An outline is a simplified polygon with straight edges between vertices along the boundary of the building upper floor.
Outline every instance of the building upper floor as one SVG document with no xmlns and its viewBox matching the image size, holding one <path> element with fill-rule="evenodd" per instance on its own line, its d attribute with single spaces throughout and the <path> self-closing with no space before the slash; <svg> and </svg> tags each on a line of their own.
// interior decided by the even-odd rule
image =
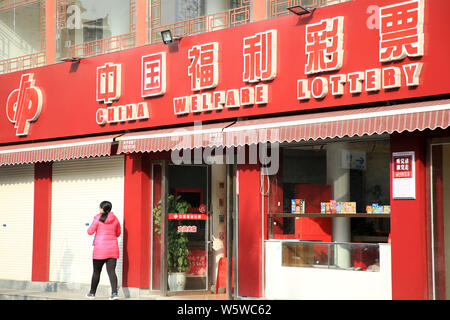
<svg viewBox="0 0 450 320">
<path fill-rule="evenodd" d="M 184 37 L 291 14 L 288 8 L 295 6 L 314 8 L 356 0 L 163 0 L 13 0 L 0 1 L 0 74 L 18 71 L 50 64 L 57 63 L 67 57 L 87 57 L 136 47 L 162 41 L 160 32 L 169 29 L 174 37 Z"/>
</svg>

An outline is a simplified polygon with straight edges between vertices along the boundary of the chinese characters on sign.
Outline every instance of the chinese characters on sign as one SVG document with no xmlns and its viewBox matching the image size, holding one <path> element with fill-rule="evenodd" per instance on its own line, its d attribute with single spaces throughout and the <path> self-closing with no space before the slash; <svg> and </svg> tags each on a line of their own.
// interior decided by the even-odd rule
<svg viewBox="0 0 450 320">
<path fill-rule="evenodd" d="M 190 249 L 189 252 L 188 259 L 190 264 L 190 268 L 187 272 L 188 274 L 196 276 L 206 276 L 207 259 L 206 250 L 200 249 Z"/>
<path fill-rule="evenodd" d="M 277 34 L 276 30 L 269 30 L 269 31 L 258 33 L 252 36 L 244 38 L 242 51 L 244 60 L 243 81 L 256 85 L 229 89 L 228 90 L 210 91 L 200 93 L 187 96 L 177 97 L 173 99 L 174 114 L 179 115 L 191 113 L 209 112 L 213 110 L 221 110 L 224 108 L 238 108 L 242 106 L 250 107 L 254 105 L 263 105 L 268 103 L 268 88 L 267 84 L 256 84 L 262 81 L 268 81 L 272 80 L 276 77 L 277 53 Z M 195 92 L 206 89 L 213 89 L 217 86 L 219 79 L 219 47 L 218 43 L 209 43 L 193 46 L 188 52 L 188 57 L 191 61 L 188 71 L 191 82 L 191 90 Z"/>
<path fill-rule="evenodd" d="M 412 176 L 412 157 L 411 155 L 407 155 L 405 156 L 401 156 L 393 157 L 393 166 L 394 178 L 411 178 Z"/>
<path fill-rule="evenodd" d="M 244 41 L 243 50 L 244 62 L 243 81 L 246 82 L 253 83 L 261 81 L 268 81 L 274 79 L 276 75 L 277 59 L 276 43 L 277 39 L 277 34 L 276 30 L 270 30 L 265 32 L 254 34 L 256 35 L 244 38 L 243 43 Z"/>
<path fill-rule="evenodd" d="M 403 87 L 419 87 L 423 63 L 417 60 L 424 54 L 424 0 L 411 0 L 378 8 L 379 25 L 377 50 L 380 66 L 346 73 L 338 73 L 342 68 L 346 52 L 343 48 L 347 46 L 345 34 L 349 17 L 339 16 L 304 25 L 304 78 L 296 80 L 296 99 L 301 102 L 308 101 L 313 98 L 319 100 L 330 94 L 336 98 L 347 94 L 358 95 L 364 92 L 378 93 L 382 90 L 394 90 Z M 266 105 L 269 101 L 269 82 L 277 77 L 277 53 L 278 30 L 272 29 L 261 32 L 253 33 L 242 38 L 241 49 L 243 66 L 242 75 L 243 86 L 239 88 L 232 88 L 216 90 L 220 79 L 221 48 L 218 42 L 212 42 L 194 45 L 188 49 L 185 58 L 188 62 L 186 73 L 193 93 L 172 98 L 174 115 L 194 114 L 259 105 Z M 120 106 L 112 105 L 120 99 L 123 79 L 121 64 L 107 63 L 97 68 L 97 101 L 106 105 L 97 109 L 96 120 L 99 124 L 141 120 L 150 118 L 147 102 L 133 103 Z M 141 97 L 146 98 L 164 95 L 166 91 L 166 52 L 161 52 L 141 56 Z"/>
<path fill-rule="evenodd" d="M 125 105 L 114 106 L 110 105 L 115 101 L 119 100 L 121 95 L 122 77 L 121 65 L 119 64 L 106 63 L 105 65 L 97 68 L 97 88 L 96 93 L 97 101 L 98 101 L 110 106 L 104 107 L 98 107 L 96 114 L 96 120 L 97 124 L 102 125 L 109 123 L 115 123 L 129 121 L 133 121 L 150 118 L 149 117 L 147 102 L 134 103 Z"/>
<path fill-rule="evenodd" d="M 188 233 L 196 233 L 197 231 L 197 226 L 188 226 L 184 225 L 182 226 L 178 226 L 177 228 L 177 232 Z"/>
<path fill-rule="evenodd" d="M 119 64 L 106 63 L 105 65 L 97 68 L 97 88 L 96 92 L 97 96 L 97 101 L 102 102 L 106 104 L 110 104 L 114 101 L 118 100 L 121 95 L 121 65 Z"/>
<path fill-rule="evenodd" d="M 184 214 L 178 213 L 169 213 L 168 215 L 168 219 L 171 220 L 207 220 L 207 216 L 206 214 L 194 213 L 188 213 Z"/>
<path fill-rule="evenodd" d="M 306 101 L 312 98 L 319 99 L 326 97 L 330 90 L 332 95 L 338 97 L 343 95 L 346 87 L 349 94 L 359 94 L 363 92 L 378 92 L 382 89 L 397 89 L 406 84 L 407 87 L 414 87 L 419 85 L 422 68 L 422 62 L 415 62 L 397 66 L 389 66 L 352 72 L 347 74 L 332 74 L 297 80 L 297 100 Z M 379 62 L 385 62 L 402 60 L 408 57 L 423 57 L 424 37 L 423 30 L 424 8 L 424 0 L 414 0 L 380 8 L 379 55 Z M 307 59 L 305 67 L 305 74 L 309 75 L 326 71 L 333 71 L 341 69 L 344 52 L 343 48 L 344 38 L 344 17 L 337 17 L 332 19 L 326 19 L 314 24 L 307 25 L 305 37 L 305 52 Z"/>
<path fill-rule="evenodd" d="M 411 57 L 418 57 L 423 55 L 424 40 L 423 29 L 423 13 L 424 5 L 423 0 L 415 0 L 384 7 L 380 9 L 380 48 L 379 53 L 381 62 L 384 62 L 404 59 L 406 56 Z"/>
<path fill-rule="evenodd" d="M 392 154 L 392 175 L 393 199 L 415 199 L 415 156 L 414 152 L 399 152 Z"/>
<path fill-rule="evenodd" d="M 307 58 L 307 63 L 305 66 L 305 74 L 311 74 L 325 71 L 338 70 L 341 68 L 343 59 L 343 31 L 344 17 L 338 17 L 331 19 L 327 19 L 315 24 L 306 25 L 306 43 L 305 47 Z"/>
<path fill-rule="evenodd" d="M 195 46 L 190 49 L 188 53 L 189 60 L 191 58 L 191 63 L 188 69 L 188 74 L 191 79 L 191 89 L 194 91 L 205 89 L 216 88 L 218 81 L 218 43 L 209 43 L 203 45 Z"/>
<path fill-rule="evenodd" d="M 166 89 L 166 55 L 165 51 L 160 53 L 152 54 L 143 56 L 141 66 L 141 97 L 147 97 L 163 95 Z"/>
</svg>

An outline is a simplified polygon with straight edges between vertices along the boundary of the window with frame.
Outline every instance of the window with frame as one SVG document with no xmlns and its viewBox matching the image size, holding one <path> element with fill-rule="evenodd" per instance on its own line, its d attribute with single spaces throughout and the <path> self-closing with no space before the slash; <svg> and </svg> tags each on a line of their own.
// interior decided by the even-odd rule
<svg viewBox="0 0 450 320">
<path fill-rule="evenodd" d="M 41 1 L 36 1 L 22 5 L 6 4 L 0 8 L 0 60 L 15 58 L 39 52 L 45 49 L 45 35 L 43 23 L 45 19 L 45 4 Z"/>
<path fill-rule="evenodd" d="M 135 14 L 135 0 L 123 1 L 125 0 L 98 0 L 94 1 L 86 0 L 57 0 L 57 57 L 76 56 L 86 56 L 105 53 L 134 46 Z"/>
<path fill-rule="evenodd" d="M 351 242 L 387 242 L 390 231 L 390 174 L 389 170 L 390 152 L 389 139 L 369 139 L 365 141 L 351 139 L 345 142 L 339 142 L 304 144 L 291 143 L 283 145 L 280 149 L 280 169 L 277 174 L 269 176 L 268 216 L 269 220 L 269 237 L 277 239 L 292 239 L 327 242 L 332 241 L 331 217 L 351 217 Z"/>
</svg>

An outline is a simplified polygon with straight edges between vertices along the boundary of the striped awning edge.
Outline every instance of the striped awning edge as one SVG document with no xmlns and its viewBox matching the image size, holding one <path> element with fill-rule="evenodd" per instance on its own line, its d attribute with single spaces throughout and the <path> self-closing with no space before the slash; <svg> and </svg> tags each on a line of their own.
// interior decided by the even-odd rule
<svg viewBox="0 0 450 320">
<path fill-rule="evenodd" d="M 72 139 L 61 141 L 42 142 L 0 147 L 0 165 L 24 164 L 29 163 L 55 161 L 68 160 L 72 159 L 94 157 L 111 155 L 111 145 L 117 135 L 110 135 L 108 136 Z"/>
<path fill-rule="evenodd" d="M 331 138 L 337 138 L 369 135 L 398 132 L 441 128 L 445 129 L 450 126 L 450 100 L 442 100 L 438 102 L 427 102 L 397 105 L 393 106 L 346 110 L 329 112 L 253 120 L 242 121 L 224 129 L 224 147 L 247 145 L 264 142 L 281 142 L 304 141 Z"/>
<path fill-rule="evenodd" d="M 165 129 L 152 130 L 138 133 L 128 133 L 117 139 L 119 142 L 118 153 L 168 151 L 173 150 L 220 146 L 227 147 L 248 145 L 269 142 L 288 142 L 359 136 L 408 131 L 442 128 L 444 129 L 450 126 L 450 100 L 440 100 L 387 106 L 334 111 L 239 121 L 235 123 L 230 122 Z"/>
</svg>

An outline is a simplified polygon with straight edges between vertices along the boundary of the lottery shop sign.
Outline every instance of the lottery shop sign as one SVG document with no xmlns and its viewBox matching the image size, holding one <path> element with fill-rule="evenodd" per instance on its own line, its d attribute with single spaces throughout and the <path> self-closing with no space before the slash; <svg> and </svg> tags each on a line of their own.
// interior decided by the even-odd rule
<svg viewBox="0 0 450 320">
<path fill-rule="evenodd" d="M 168 46 L 160 43 L 83 59 L 75 67 L 70 63 L 60 63 L 26 71 L 0 75 L 0 139 L 1 143 L 107 133 L 208 121 L 260 116 L 331 107 L 337 108 L 383 101 L 448 94 L 450 90 L 450 82 L 443 80 L 450 72 L 450 41 L 450 21 L 446 14 L 450 9 L 450 0 L 357 0 L 315 9 L 314 14 L 301 16 L 291 15 L 186 37 Z"/>
<path fill-rule="evenodd" d="M 307 62 L 305 66 L 305 75 L 316 75 L 312 78 L 306 78 L 297 80 L 297 98 L 302 101 L 313 98 L 321 99 L 330 94 L 337 97 L 347 94 L 361 94 L 363 90 L 367 92 L 378 93 L 383 90 L 396 89 L 403 87 L 415 87 L 420 85 L 423 63 L 420 58 L 424 56 L 424 33 L 423 29 L 425 0 L 411 0 L 381 7 L 376 12 L 379 33 L 378 46 L 378 63 L 374 63 L 370 69 L 362 70 L 358 69 L 345 74 L 339 72 L 343 65 L 345 51 L 344 46 L 345 39 L 349 36 L 344 31 L 344 25 L 349 18 L 342 16 L 321 20 L 320 22 L 306 25 L 305 40 L 305 52 L 307 56 Z M 333 72 L 326 76 L 322 76 L 326 72 Z M 401 61 L 408 61 L 409 63 L 396 63 Z"/>
</svg>

